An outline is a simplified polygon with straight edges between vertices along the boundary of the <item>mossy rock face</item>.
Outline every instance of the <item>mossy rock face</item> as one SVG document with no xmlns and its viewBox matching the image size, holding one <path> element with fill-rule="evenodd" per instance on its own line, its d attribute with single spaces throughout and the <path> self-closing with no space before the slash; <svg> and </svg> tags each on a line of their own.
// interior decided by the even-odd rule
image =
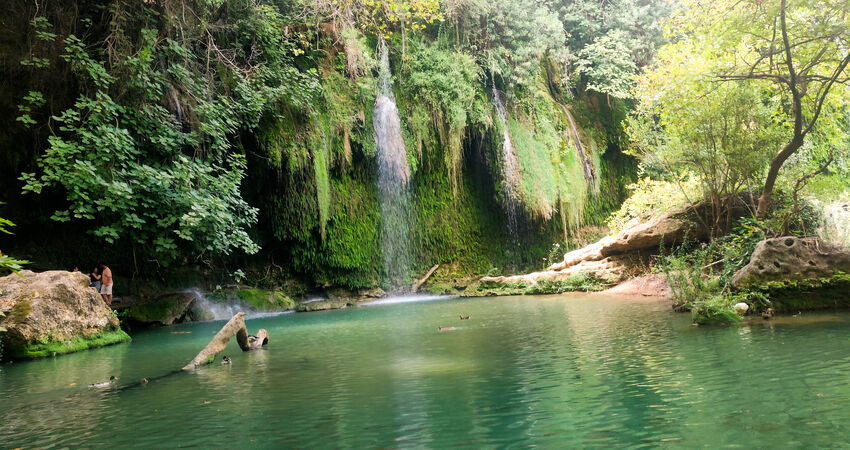
<svg viewBox="0 0 850 450">
<path fill-rule="evenodd" d="M 131 337 L 118 327 L 114 329 L 97 332 L 89 336 L 82 336 L 63 341 L 47 339 L 41 342 L 29 343 L 20 343 L 8 337 L 3 340 L 4 355 L 0 355 L 7 359 L 17 360 L 32 359 L 54 356 L 131 341 Z"/>
<path fill-rule="evenodd" d="M 455 295 L 459 292 L 452 284 L 445 282 L 433 282 L 435 283 L 428 284 L 421 288 L 419 292 L 425 292 L 438 295 Z"/>
<path fill-rule="evenodd" d="M 295 301 L 282 291 L 273 291 L 250 287 L 241 287 L 236 289 L 227 289 L 210 295 L 209 298 L 214 301 L 219 300 L 237 300 L 242 302 L 248 306 L 259 311 L 278 311 L 289 310 L 295 308 Z"/>
<path fill-rule="evenodd" d="M 765 283 L 754 288 L 767 296 L 776 312 L 795 312 L 807 310 L 850 309 L 850 274 L 839 273 L 830 277 L 793 281 L 778 281 Z"/>
<path fill-rule="evenodd" d="M 187 320 L 187 315 L 196 299 L 196 295 L 189 293 L 166 294 L 150 301 L 140 302 L 125 309 L 123 316 L 133 321 L 145 324 L 150 324 L 169 325 Z"/>
</svg>

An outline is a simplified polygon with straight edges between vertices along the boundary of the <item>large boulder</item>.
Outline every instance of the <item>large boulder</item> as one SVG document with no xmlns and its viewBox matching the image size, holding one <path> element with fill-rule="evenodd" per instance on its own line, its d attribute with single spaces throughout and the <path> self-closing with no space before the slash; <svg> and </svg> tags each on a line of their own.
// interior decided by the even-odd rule
<svg viewBox="0 0 850 450">
<path fill-rule="evenodd" d="M 668 245 L 677 244 L 688 238 L 694 240 L 700 241 L 709 239 L 710 230 L 694 217 L 692 210 L 682 209 L 643 221 L 634 220 L 623 230 L 615 236 L 606 238 L 600 241 L 600 253 L 603 257 L 620 254 L 647 250 L 656 251 L 662 243 Z"/>
<path fill-rule="evenodd" d="M 0 327 L 6 330 L 1 336 L 3 343 L 3 356 L 7 359 L 27 359 L 73 352 L 127 341 L 131 338 L 120 329 L 118 319 L 94 288 L 89 287 L 89 277 L 79 272 L 53 271 L 38 273 L 23 271 L 17 275 L 13 274 L 0 278 L 0 310 L 5 316 L 0 319 Z"/>
<path fill-rule="evenodd" d="M 816 238 L 800 238 L 788 236 L 779 238 L 767 239 L 758 243 L 748 264 L 735 273 L 732 280 L 733 287 L 743 287 L 756 283 L 775 281 L 797 281 L 810 279 L 831 277 L 838 272 L 850 272 L 850 249 L 829 243 Z"/>
</svg>

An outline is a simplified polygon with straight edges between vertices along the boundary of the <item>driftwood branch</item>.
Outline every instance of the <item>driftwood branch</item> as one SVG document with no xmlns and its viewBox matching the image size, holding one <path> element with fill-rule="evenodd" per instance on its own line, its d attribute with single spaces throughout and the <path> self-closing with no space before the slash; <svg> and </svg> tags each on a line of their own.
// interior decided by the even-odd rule
<svg viewBox="0 0 850 450">
<path fill-rule="evenodd" d="M 424 277 L 414 282 L 411 287 L 411 292 L 416 293 L 419 289 L 433 274 L 439 267 L 441 265 L 437 264 L 431 267 Z"/>
<path fill-rule="evenodd" d="M 223 351 L 231 339 L 235 336 L 240 347 L 244 351 L 248 351 L 260 348 L 268 342 L 268 335 L 265 329 L 260 329 L 256 336 L 249 336 L 247 330 L 244 319 L 246 314 L 239 312 L 230 319 L 213 338 L 207 346 L 197 354 L 197 356 L 184 367 L 183 370 L 192 370 L 197 367 L 209 364 L 214 361 L 216 356 Z"/>
</svg>

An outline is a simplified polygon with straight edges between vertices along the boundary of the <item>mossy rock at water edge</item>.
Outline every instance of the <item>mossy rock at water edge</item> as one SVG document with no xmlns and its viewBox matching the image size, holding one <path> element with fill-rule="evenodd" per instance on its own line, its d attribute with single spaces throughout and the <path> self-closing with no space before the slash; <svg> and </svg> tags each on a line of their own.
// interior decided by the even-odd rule
<svg viewBox="0 0 850 450">
<path fill-rule="evenodd" d="M 816 278 L 801 280 L 779 281 L 766 282 L 754 288 L 754 290 L 765 294 L 776 312 L 795 312 L 807 310 L 850 309 L 850 274 L 839 273 L 830 277 Z"/>
<path fill-rule="evenodd" d="M 203 310 L 195 307 L 196 296 L 191 293 L 165 294 L 151 301 L 144 301 L 131 305 L 122 312 L 122 317 L 144 324 L 173 325 L 171 324 L 187 321 L 196 321 L 211 320 L 212 318 L 205 315 Z"/>
<path fill-rule="evenodd" d="M 281 291 L 272 291 L 249 287 L 233 289 L 226 289 L 212 293 L 208 297 L 211 301 L 232 300 L 238 300 L 259 311 L 279 311 L 293 309 L 295 306 L 295 301 L 285 293 Z"/>
<path fill-rule="evenodd" d="M 777 313 L 795 313 L 803 311 L 828 310 L 850 310 L 850 274 L 839 273 L 830 277 L 815 278 L 800 280 L 771 281 L 751 285 L 747 290 L 739 290 L 733 294 L 697 304 L 692 307 L 693 322 L 701 325 L 710 324 L 735 323 L 744 320 L 734 310 L 734 303 L 743 302 L 749 306 L 748 314 L 757 316 L 770 307 Z"/>
<path fill-rule="evenodd" d="M 119 328 L 111 330 L 105 330 L 87 337 L 82 336 L 62 341 L 46 338 L 44 341 L 26 344 L 17 344 L 14 340 L 8 339 L 0 333 L 4 353 L 2 357 L 15 360 L 33 359 L 45 357 L 54 356 L 131 341 L 131 337 Z"/>
<path fill-rule="evenodd" d="M 296 312 L 310 312 L 319 311 L 348 308 L 349 307 L 356 306 L 356 302 L 345 300 L 322 300 L 318 301 L 312 301 L 299 304 L 296 308 Z"/>
<path fill-rule="evenodd" d="M 469 297 L 486 296 L 531 295 L 559 294 L 567 292 L 594 292 L 603 290 L 606 286 L 606 282 L 588 274 L 577 274 L 565 279 L 545 280 L 539 280 L 535 283 L 496 281 L 482 281 L 471 285 L 460 295 Z"/>
</svg>

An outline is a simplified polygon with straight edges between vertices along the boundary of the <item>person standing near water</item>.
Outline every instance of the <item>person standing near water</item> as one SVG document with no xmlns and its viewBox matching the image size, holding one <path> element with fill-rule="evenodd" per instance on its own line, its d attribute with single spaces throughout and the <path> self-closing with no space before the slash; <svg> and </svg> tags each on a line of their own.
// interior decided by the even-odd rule
<svg viewBox="0 0 850 450">
<path fill-rule="evenodd" d="M 98 267 L 99 267 L 102 278 L 102 284 L 100 292 L 107 304 L 111 306 L 112 299 L 113 295 L 113 276 L 110 268 L 104 264 L 100 263 Z"/>
<path fill-rule="evenodd" d="M 101 289 L 101 275 L 97 267 L 95 267 L 90 274 L 90 286 L 93 287 L 100 293 Z"/>
</svg>

